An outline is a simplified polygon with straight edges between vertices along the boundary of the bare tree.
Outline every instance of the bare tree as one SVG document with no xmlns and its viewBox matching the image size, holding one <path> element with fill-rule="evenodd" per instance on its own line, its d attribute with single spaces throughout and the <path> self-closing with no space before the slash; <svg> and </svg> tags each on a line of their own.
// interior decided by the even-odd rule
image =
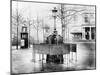
<svg viewBox="0 0 100 75">
<path fill-rule="evenodd" d="M 33 20 L 33 25 L 32 23 L 33 28 L 37 31 L 37 43 L 39 43 L 39 30 L 42 26 L 42 21 L 43 20 L 39 19 L 38 15 L 36 20 L 37 21 Z"/>
<path fill-rule="evenodd" d="M 24 23 L 23 22 L 23 18 L 24 19 L 21 13 L 22 12 L 17 11 L 19 10 L 17 8 L 16 11 L 13 12 L 12 17 L 12 27 L 18 27 L 16 28 L 17 32 L 16 35 L 17 33 L 17 43 L 16 47 L 18 50 L 18 42 L 19 44 L 18 37 L 19 39 L 18 34 L 20 24 Z"/>
<path fill-rule="evenodd" d="M 43 29 L 44 31 L 44 38 L 48 37 L 45 35 L 45 33 L 49 33 L 50 27 L 48 24 L 44 24 Z"/>
<path fill-rule="evenodd" d="M 70 22 L 74 17 L 72 16 L 74 16 L 78 13 L 86 10 L 85 8 L 80 10 L 78 10 L 74 8 L 66 9 L 65 5 L 63 4 L 62 3 L 58 9 L 58 15 L 57 15 L 60 20 L 61 20 L 62 28 L 62 32 L 63 42 L 65 39 L 65 28 L 67 28 L 67 27 Z M 69 35 L 68 36 L 69 38 Z"/>
<path fill-rule="evenodd" d="M 31 22 L 35 20 L 31 20 L 30 18 L 26 18 L 28 19 L 26 20 L 29 28 L 28 33 L 29 31 L 29 49 L 30 47 L 30 39 L 31 35 L 30 34 L 32 24 L 33 25 L 35 25 Z"/>
</svg>

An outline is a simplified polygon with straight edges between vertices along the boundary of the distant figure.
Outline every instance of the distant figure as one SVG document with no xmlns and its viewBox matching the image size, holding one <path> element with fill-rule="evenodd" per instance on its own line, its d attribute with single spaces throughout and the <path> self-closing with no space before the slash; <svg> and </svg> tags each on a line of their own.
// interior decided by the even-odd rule
<svg viewBox="0 0 100 75">
<path fill-rule="evenodd" d="M 86 35 L 86 39 L 89 40 L 90 35 L 89 37 L 89 31 L 87 31 L 85 37 Z"/>
</svg>

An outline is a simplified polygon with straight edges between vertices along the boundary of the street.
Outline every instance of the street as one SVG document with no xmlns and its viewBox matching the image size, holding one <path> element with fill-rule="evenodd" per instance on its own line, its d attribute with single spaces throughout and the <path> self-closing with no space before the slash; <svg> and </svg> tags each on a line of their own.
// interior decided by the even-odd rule
<svg viewBox="0 0 100 75">
<path fill-rule="evenodd" d="M 38 54 L 34 54 L 36 55 L 35 60 L 35 61 L 34 63 L 33 56 L 34 56 L 33 53 L 33 49 L 32 47 L 28 49 L 21 49 L 17 50 L 13 48 L 12 51 L 12 73 L 30 73 L 43 72 L 47 72 L 62 71 L 77 70 L 91 69 L 95 69 L 95 43 L 77 43 L 77 53 L 73 52 L 73 53 L 63 55 L 64 61 L 64 63 L 62 64 L 56 64 L 52 63 L 48 64 L 46 62 L 46 55 L 44 55 L 44 59 L 42 63 L 42 58 L 40 53 L 40 55 Z M 77 58 L 76 57 L 77 54 Z M 75 60 L 77 59 L 77 61 Z"/>
</svg>

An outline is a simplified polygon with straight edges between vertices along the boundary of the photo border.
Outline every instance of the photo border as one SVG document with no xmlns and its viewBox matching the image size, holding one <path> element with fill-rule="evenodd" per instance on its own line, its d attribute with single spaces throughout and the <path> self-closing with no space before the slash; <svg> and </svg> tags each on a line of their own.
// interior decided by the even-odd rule
<svg viewBox="0 0 100 75">
<path fill-rule="evenodd" d="M 61 3 L 56 2 L 52 2 L 38 1 L 33 1 L 19 0 L 10 0 L 10 73 L 11 75 L 15 75 L 19 74 L 17 75 L 22 74 L 31 74 L 44 73 L 51 73 L 60 72 L 64 72 L 77 71 L 83 71 L 92 70 L 96 70 L 97 66 L 97 43 L 96 45 L 97 41 L 97 6 L 95 5 L 79 4 L 68 3 L 64 3 L 60 2 Z M 93 69 L 84 69 L 80 70 L 82 69 L 78 70 L 74 70 L 66 71 L 67 70 L 62 71 L 58 71 L 46 72 L 39 72 L 25 73 L 17 73 L 13 74 L 12 71 L 12 47 L 11 49 L 12 43 L 12 39 L 11 41 L 12 37 L 12 1 L 14 1 L 18 2 L 16 1 L 21 2 L 27 2 L 40 3 L 53 4 L 59 4 L 72 5 L 86 6 L 91 6 L 95 7 L 95 20 L 96 34 L 95 47 L 95 68 Z"/>
</svg>

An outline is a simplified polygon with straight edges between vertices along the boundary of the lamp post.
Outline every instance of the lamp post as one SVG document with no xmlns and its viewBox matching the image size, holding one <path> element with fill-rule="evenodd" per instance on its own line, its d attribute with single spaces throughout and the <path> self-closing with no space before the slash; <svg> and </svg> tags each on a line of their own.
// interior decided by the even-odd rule
<svg viewBox="0 0 100 75">
<path fill-rule="evenodd" d="M 56 14 L 58 10 L 57 9 L 55 6 L 54 9 L 52 11 L 54 19 L 54 30 L 56 30 L 56 22 L 57 14 Z"/>
</svg>

